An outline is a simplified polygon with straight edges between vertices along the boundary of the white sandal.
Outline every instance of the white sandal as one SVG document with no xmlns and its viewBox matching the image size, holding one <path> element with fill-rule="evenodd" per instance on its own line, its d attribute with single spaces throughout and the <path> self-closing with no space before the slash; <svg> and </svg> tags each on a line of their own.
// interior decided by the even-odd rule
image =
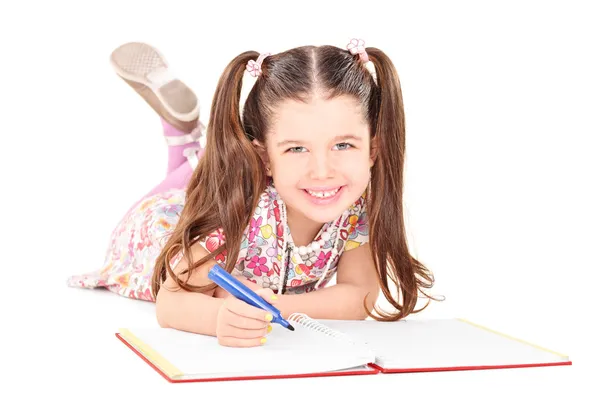
<svg viewBox="0 0 600 400">
<path fill-rule="evenodd" d="M 148 44 L 136 42 L 131 42 L 122 45 L 114 50 L 111 54 L 110 59 L 111 64 L 116 73 L 138 92 L 144 99 L 162 117 L 170 123 L 179 128 L 177 121 L 188 125 L 199 118 L 199 103 L 196 94 L 172 73 L 164 56 L 156 49 Z"/>
</svg>

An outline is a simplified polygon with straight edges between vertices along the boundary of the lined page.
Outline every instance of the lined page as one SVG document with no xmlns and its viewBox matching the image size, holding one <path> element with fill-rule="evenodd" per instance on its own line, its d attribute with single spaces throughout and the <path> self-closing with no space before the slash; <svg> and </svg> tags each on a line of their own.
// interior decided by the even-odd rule
<svg viewBox="0 0 600 400">
<path fill-rule="evenodd" d="M 384 368 L 394 369 L 447 368 L 461 367 L 542 364 L 569 361 L 567 356 L 545 350 L 476 326 L 458 319 L 433 319 L 429 320 L 405 320 L 396 322 L 360 321 L 341 321 L 327 320 L 319 321 L 330 327 L 343 332 L 358 341 L 366 344 L 373 349 L 377 357 L 377 364 Z"/>
<path fill-rule="evenodd" d="M 165 328 L 129 328 L 130 332 L 184 373 L 186 377 L 216 377 L 315 373 L 348 369 L 360 367 L 375 361 L 374 353 L 363 347 L 355 346 L 320 333 L 311 331 L 301 326 L 294 325 L 297 329 L 293 332 L 273 323 L 273 330 L 267 337 L 267 343 L 259 347 L 247 348 L 232 348 L 219 345 L 215 337 L 201 335 Z"/>
</svg>

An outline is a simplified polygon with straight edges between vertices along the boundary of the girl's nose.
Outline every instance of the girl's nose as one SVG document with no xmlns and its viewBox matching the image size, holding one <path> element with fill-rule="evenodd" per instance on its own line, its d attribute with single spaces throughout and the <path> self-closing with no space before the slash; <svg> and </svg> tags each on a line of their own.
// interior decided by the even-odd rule
<svg viewBox="0 0 600 400">
<path fill-rule="evenodd" d="M 309 165 L 310 171 L 310 178 L 314 180 L 323 180 L 334 177 L 334 170 L 331 158 L 325 155 L 315 155 L 311 157 Z"/>
</svg>

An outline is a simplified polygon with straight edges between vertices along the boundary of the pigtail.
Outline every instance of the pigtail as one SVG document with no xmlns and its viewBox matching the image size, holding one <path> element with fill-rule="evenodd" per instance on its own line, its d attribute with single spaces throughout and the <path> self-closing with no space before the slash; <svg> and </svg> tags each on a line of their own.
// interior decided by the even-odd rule
<svg viewBox="0 0 600 400">
<path fill-rule="evenodd" d="M 374 133 L 373 141 L 376 160 L 372 168 L 371 182 L 368 195 L 369 237 L 371 249 L 376 263 L 381 288 L 386 300 L 399 312 L 389 313 L 376 309 L 377 315 L 370 314 L 374 319 L 386 321 L 398 320 L 425 309 L 432 298 L 423 291 L 432 287 L 434 282 L 433 276 L 424 265 L 410 255 L 406 236 L 403 209 L 403 180 L 405 153 L 405 117 L 399 77 L 391 61 L 381 50 L 374 48 L 367 48 L 368 57 L 375 67 L 378 89 L 375 98 L 377 113 L 372 124 Z M 419 310 L 415 309 L 420 292 L 428 298 L 427 304 Z M 395 285 L 396 295 L 392 295 L 388 278 Z M 402 296 L 402 304 L 396 299 L 400 299 L 400 291 Z"/>
<path fill-rule="evenodd" d="M 214 288 L 214 284 L 201 287 L 188 284 L 190 272 L 225 251 L 227 256 L 224 268 L 231 273 L 238 258 L 243 233 L 249 222 L 264 187 L 260 182 L 266 183 L 266 177 L 261 159 L 244 131 L 240 118 L 239 107 L 242 80 L 247 62 L 257 58 L 258 52 L 245 52 L 231 61 L 220 77 L 211 106 L 211 113 L 207 129 L 207 142 L 205 152 L 191 178 L 187 188 L 186 201 L 177 226 L 158 257 L 153 279 L 153 292 L 155 297 L 167 273 L 186 291 L 202 292 Z M 221 228 L 226 239 L 224 244 L 201 260 L 192 260 L 190 248 L 194 243 Z M 189 269 L 180 273 L 188 276 L 184 281 L 174 274 L 170 266 L 170 260 L 182 250 L 187 258 Z"/>
</svg>

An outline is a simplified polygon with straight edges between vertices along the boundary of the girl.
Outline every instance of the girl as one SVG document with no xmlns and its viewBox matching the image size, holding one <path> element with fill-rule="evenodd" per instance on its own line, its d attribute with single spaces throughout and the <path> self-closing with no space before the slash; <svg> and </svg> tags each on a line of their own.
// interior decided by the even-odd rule
<svg viewBox="0 0 600 400">
<path fill-rule="evenodd" d="M 399 77 L 390 59 L 378 48 L 365 48 L 362 40 L 353 39 L 345 49 L 329 46 L 295 48 L 275 55 L 246 52 L 234 58 L 223 72 L 214 95 L 204 147 L 196 142 L 205 129 L 198 121 L 197 100 L 189 88 L 170 74 L 165 60 L 153 47 L 132 42 L 116 49 L 111 58 L 118 73 L 135 88 L 161 116 L 170 153 L 167 179 L 131 208 L 114 232 L 104 269 L 94 273 L 70 278 L 71 286 L 96 287 L 103 286 L 121 294 L 156 302 L 156 314 L 160 326 L 216 336 L 222 345 L 246 347 L 265 343 L 272 316 L 229 295 L 207 279 L 208 269 L 218 262 L 281 310 L 284 318 L 297 311 L 322 319 L 363 319 L 369 316 L 383 321 L 399 320 L 414 312 L 419 294 L 433 285 L 433 275 L 409 253 L 403 221 L 403 173 L 405 146 L 404 113 Z M 397 312 L 387 313 L 374 307 L 380 290 Z M 336 284 L 324 287 L 336 273 Z"/>
</svg>

